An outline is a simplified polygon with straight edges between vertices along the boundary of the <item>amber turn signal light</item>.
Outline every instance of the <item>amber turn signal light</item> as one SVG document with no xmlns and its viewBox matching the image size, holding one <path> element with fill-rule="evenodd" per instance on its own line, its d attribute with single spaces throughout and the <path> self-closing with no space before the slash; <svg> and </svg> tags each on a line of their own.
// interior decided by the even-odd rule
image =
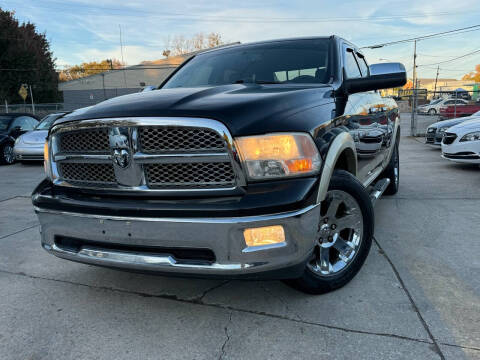
<svg viewBox="0 0 480 360">
<path fill-rule="evenodd" d="M 247 246 L 251 247 L 268 245 L 281 243 L 285 242 L 285 235 L 283 227 L 280 225 L 275 225 L 273 226 L 269 226 L 257 228 L 248 228 L 244 230 L 244 235 L 245 241 Z"/>
</svg>

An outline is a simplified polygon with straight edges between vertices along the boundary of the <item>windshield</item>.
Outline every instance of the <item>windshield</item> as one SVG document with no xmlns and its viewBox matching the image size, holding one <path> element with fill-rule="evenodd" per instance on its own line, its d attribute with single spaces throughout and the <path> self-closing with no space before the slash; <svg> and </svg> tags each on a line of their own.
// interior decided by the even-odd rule
<svg viewBox="0 0 480 360">
<path fill-rule="evenodd" d="M 432 100 L 429 105 L 433 105 L 438 103 L 443 100 L 441 99 L 434 99 L 436 100 Z"/>
<path fill-rule="evenodd" d="M 62 116 L 64 114 L 50 114 L 43 118 L 40 123 L 36 126 L 34 130 L 49 130 L 55 120 Z"/>
<path fill-rule="evenodd" d="M 0 131 L 4 131 L 8 129 L 10 121 L 11 121 L 12 117 L 8 116 L 0 116 Z"/>
<path fill-rule="evenodd" d="M 205 53 L 196 56 L 182 67 L 164 84 L 163 88 L 214 86 L 238 83 L 306 83 L 310 84 L 325 83 L 329 82 L 328 58 L 329 39 L 314 39 L 312 40 L 299 40 L 283 41 L 230 48 Z"/>
</svg>

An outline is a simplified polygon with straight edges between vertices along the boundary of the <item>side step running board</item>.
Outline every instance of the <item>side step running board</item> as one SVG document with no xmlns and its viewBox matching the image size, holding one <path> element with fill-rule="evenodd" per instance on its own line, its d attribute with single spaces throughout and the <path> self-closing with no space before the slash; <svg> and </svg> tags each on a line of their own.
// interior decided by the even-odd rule
<svg viewBox="0 0 480 360">
<path fill-rule="evenodd" d="M 370 190 L 369 195 L 373 205 L 375 205 L 375 204 L 378 199 L 383 193 L 389 185 L 390 183 L 390 179 L 388 178 L 384 178 L 379 180 L 374 184 L 374 185 L 369 188 Z"/>
</svg>

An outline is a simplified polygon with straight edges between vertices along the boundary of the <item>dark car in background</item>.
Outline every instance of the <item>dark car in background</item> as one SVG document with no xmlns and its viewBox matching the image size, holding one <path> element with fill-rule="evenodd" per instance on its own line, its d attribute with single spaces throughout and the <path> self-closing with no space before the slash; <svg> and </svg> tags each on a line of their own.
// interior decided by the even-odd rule
<svg viewBox="0 0 480 360">
<path fill-rule="evenodd" d="M 14 149 L 15 159 L 22 162 L 29 161 L 43 161 L 44 157 L 44 144 L 50 128 L 58 118 L 64 116 L 68 112 L 57 112 L 46 116 L 40 121 L 34 129 L 18 137 L 15 142 Z"/>
<path fill-rule="evenodd" d="M 32 130 L 37 126 L 39 122 L 36 116 L 26 113 L 7 113 L 3 114 L 0 114 L 0 164 L 11 164 L 15 162 L 14 147 L 15 140 L 20 136 L 28 131 Z"/>
</svg>

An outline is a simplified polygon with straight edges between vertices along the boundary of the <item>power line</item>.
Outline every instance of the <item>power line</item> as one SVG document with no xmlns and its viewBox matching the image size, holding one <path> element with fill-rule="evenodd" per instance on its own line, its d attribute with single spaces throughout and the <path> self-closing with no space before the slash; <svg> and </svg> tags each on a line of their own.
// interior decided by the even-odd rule
<svg viewBox="0 0 480 360">
<path fill-rule="evenodd" d="M 450 62 L 463 58 L 473 55 L 477 53 L 480 53 L 480 49 L 478 49 L 471 52 L 454 58 L 447 60 L 435 63 L 419 65 L 417 66 L 426 66 L 437 65 Z"/>
<path fill-rule="evenodd" d="M 456 29 L 437 33 L 422 36 L 411 38 L 395 41 L 383 43 L 367 46 L 361 47 L 364 48 L 374 49 L 401 43 L 411 42 L 440 37 L 444 35 L 449 34 L 462 32 L 476 31 L 480 30 L 480 23 L 479 25 L 475 25 L 463 28 Z M 467 29 L 469 31 L 463 31 Z"/>
<path fill-rule="evenodd" d="M 82 4 L 80 8 L 76 7 L 75 12 L 79 11 L 94 14 L 99 14 L 103 16 L 114 15 L 108 12 L 119 12 L 123 15 L 131 16 L 146 15 L 150 18 L 174 19 L 178 21 L 185 21 L 218 22 L 260 23 L 311 22 L 331 22 L 354 21 L 364 21 L 368 22 L 375 21 L 414 18 L 419 18 L 427 16 L 433 17 L 442 16 L 448 16 L 466 14 L 474 15 L 479 13 L 466 11 L 458 12 L 450 12 L 416 13 L 378 16 L 356 17 L 324 17 L 316 18 L 294 17 L 265 17 L 267 16 L 257 17 L 251 16 L 247 17 L 198 14 L 163 12 L 159 14 L 132 8 L 119 8 L 90 6 Z M 49 1 L 56 5 L 50 6 L 44 3 L 41 5 L 35 4 L 35 8 L 42 8 L 58 10 L 62 8 L 71 12 L 73 6 L 65 6 L 64 2 Z"/>
<path fill-rule="evenodd" d="M 433 57 L 440 58 L 447 58 L 451 56 L 447 55 L 434 55 L 421 53 L 417 53 L 417 56 Z"/>
<path fill-rule="evenodd" d="M 121 71 L 125 71 L 148 70 L 156 70 L 176 68 L 176 65 L 167 66 L 163 65 L 165 66 L 153 67 L 140 66 L 133 68 L 128 68 L 130 67 L 113 69 L 107 68 L 84 68 L 80 67 L 79 69 L 77 66 L 74 72 L 89 71 L 102 71 L 106 72 Z M 39 69 L 33 68 L 0 68 L 0 71 L 16 71 L 23 72 L 36 71 Z M 64 69 L 60 69 L 56 68 L 55 70 L 59 72 L 62 71 L 67 71 L 72 70 L 68 68 Z"/>
<path fill-rule="evenodd" d="M 444 68 L 440 67 L 439 69 L 443 72 L 445 71 L 450 72 L 461 73 L 465 73 L 474 71 L 474 69 L 452 69 Z M 421 66 L 429 69 L 435 70 L 438 68 L 431 66 Z"/>
<path fill-rule="evenodd" d="M 28 69 L 12 68 L 0 68 L 0 71 L 15 71 L 19 72 L 28 71 L 36 71 L 39 69 Z"/>
</svg>

